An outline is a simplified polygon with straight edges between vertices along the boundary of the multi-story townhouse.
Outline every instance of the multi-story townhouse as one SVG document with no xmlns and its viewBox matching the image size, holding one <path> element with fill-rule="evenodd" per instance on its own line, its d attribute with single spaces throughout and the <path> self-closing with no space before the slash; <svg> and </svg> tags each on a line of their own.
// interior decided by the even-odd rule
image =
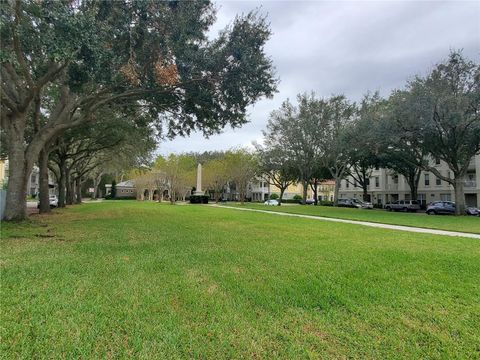
<svg viewBox="0 0 480 360">
<path fill-rule="evenodd" d="M 27 191 L 26 195 L 34 197 L 38 195 L 40 188 L 39 179 L 39 168 L 36 166 L 34 166 L 30 175 L 28 179 L 26 191 Z M 9 163 L 8 159 L 3 159 L 5 160 L 0 160 L 0 186 L 5 187 L 8 181 L 9 167 Z M 49 193 L 52 195 L 56 193 L 56 186 L 53 175 L 49 170 Z"/>
<path fill-rule="evenodd" d="M 251 201 L 264 201 L 268 199 L 270 194 L 270 188 L 269 184 L 267 180 L 261 177 L 257 179 L 255 179 L 249 183 L 248 188 L 247 194 L 247 198 L 251 198 Z"/>
<path fill-rule="evenodd" d="M 410 188 L 404 177 L 388 169 L 379 168 L 372 170 L 368 187 L 368 194 L 372 203 L 379 205 L 383 205 L 389 202 L 399 200 L 410 200 Z M 455 201 L 454 191 L 453 186 L 437 177 L 432 172 L 422 171 L 418 189 L 418 199 L 424 206 L 432 201 L 441 200 L 448 200 Z M 476 155 L 470 162 L 464 182 L 464 193 L 467 206 L 480 206 L 480 155 Z M 352 178 L 348 178 L 341 181 L 339 192 L 339 198 L 362 198 L 363 194 L 362 188 L 356 184 Z M 441 161 L 430 160 L 433 166 L 443 175 L 447 177 L 453 177 L 447 165 Z"/>
</svg>

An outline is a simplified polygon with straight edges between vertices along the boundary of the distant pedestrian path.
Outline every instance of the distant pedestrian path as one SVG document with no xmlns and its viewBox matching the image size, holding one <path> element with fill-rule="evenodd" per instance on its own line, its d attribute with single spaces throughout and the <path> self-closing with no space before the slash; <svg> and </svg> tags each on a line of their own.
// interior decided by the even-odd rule
<svg viewBox="0 0 480 360">
<path fill-rule="evenodd" d="M 303 218 L 315 220 L 354 224 L 378 228 L 402 231 L 448 236 L 480 239 L 480 234 L 476 234 L 454 231 L 441 230 L 407 226 L 379 223 L 363 221 L 334 218 L 318 216 L 290 213 L 266 210 L 253 209 L 249 208 L 244 208 L 220 205 L 210 205 L 214 207 L 226 208 L 235 210 L 255 212 L 285 216 Z"/>
</svg>

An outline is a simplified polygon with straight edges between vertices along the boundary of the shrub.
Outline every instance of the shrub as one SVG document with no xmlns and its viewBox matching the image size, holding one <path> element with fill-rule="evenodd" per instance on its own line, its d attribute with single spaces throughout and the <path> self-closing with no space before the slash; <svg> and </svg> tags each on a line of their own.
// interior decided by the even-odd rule
<svg viewBox="0 0 480 360">
<path fill-rule="evenodd" d="M 296 199 L 284 199 L 283 198 L 282 203 L 295 203 L 297 204 L 301 202 L 301 198 L 300 200 Z"/>
<path fill-rule="evenodd" d="M 301 195 L 300 195 L 297 194 L 293 196 L 293 200 L 297 200 L 298 201 L 303 199 Z"/>
<path fill-rule="evenodd" d="M 333 206 L 333 201 L 322 200 L 324 201 L 319 201 L 318 204 L 322 206 Z"/>
<path fill-rule="evenodd" d="M 271 193 L 273 194 L 270 194 L 270 199 L 275 200 L 279 198 L 279 195 L 275 193 Z"/>
<path fill-rule="evenodd" d="M 207 195 L 194 195 L 190 196 L 190 203 L 195 204 L 208 204 L 209 198 L 209 196 Z"/>
</svg>

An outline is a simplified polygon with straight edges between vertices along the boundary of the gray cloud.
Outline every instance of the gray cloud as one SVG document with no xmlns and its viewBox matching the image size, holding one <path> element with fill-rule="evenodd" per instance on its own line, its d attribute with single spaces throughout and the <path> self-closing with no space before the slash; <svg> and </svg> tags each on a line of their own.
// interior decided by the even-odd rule
<svg viewBox="0 0 480 360">
<path fill-rule="evenodd" d="M 239 129 L 227 129 L 221 134 L 205 139 L 199 134 L 194 134 L 188 138 L 180 138 L 160 144 L 159 152 L 163 154 L 171 152 L 217 150 L 246 145 L 261 138 L 261 132 L 271 111 L 277 108 L 287 98 L 294 99 L 298 93 L 315 90 L 319 96 L 328 96 L 334 93 L 342 93 L 354 100 L 359 100 L 365 92 L 378 90 L 385 96 L 394 88 L 402 87 L 408 79 L 417 74 L 424 74 L 438 62 L 447 56 L 450 49 L 463 49 L 465 56 L 478 61 L 480 53 L 480 2 L 470 1 L 464 2 L 406 1 L 396 2 L 352 1 L 348 2 L 230 1 L 218 3 L 218 21 L 211 30 L 211 37 L 232 21 L 236 14 L 245 13 L 256 8 L 268 16 L 274 34 L 266 46 L 266 52 L 272 57 L 280 80 L 279 91 L 273 99 L 263 99 L 249 109 L 250 123 Z"/>
</svg>

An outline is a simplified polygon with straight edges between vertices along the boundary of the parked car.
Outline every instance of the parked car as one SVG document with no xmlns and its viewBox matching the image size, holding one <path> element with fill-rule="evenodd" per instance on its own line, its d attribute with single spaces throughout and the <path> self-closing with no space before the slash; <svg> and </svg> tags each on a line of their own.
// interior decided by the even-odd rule
<svg viewBox="0 0 480 360">
<path fill-rule="evenodd" d="M 279 202 L 278 201 L 274 199 L 269 199 L 271 200 L 266 200 L 264 203 L 264 205 L 273 206 L 278 206 L 279 204 Z"/>
<path fill-rule="evenodd" d="M 452 214 L 455 214 L 455 203 L 451 201 L 436 201 L 431 203 L 427 206 L 426 213 L 429 215 Z"/>
<path fill-rule="evenodd" d="M 466 215 L 475 216 L 480 216 L 480 209 L 479 209 L 475 207 L 467 207 L 465 211 L 466 213 Z"/>
<path fill-rule="evenodd" d="M 58 207 L 58 199 L 56 195 L 50 195 L 49 198 L 50 207 L 53 208 Z M 37 204 L 37 208 L 41 207 L 40 206 L 40 202 L 38 200 Z"/>
<path fill-rule="evenodd" d="M 354 206 L 358 208 L 367 209 L 373 209 L 373 204 L 369 202 L 367 202 L 354 198 L 355 199 L 351 199 Z"/>
<path fill-rule="evenodd" d="M 352 208 L 357 207 L 353 204 L 352 199 L 344 198 L 339 198 L 337 204 L 338 207 L 348 207 Z"/>
<path fill-rule="evenodd" d="M 421 209 L 419 201 L 414 200 L 398 200 L 391 203 L 388 203 L 384 206 L 385 210 L 390 211 L 398 211 L 415 212 Z"/>
<path fill-rule="evenodd" d="M 368 209 L 372 209 L 373 207 L 374 206 L 370 203 L 354 198 L 355 199 L 341 198 L 337 200 L 339 201 L 338 202 L 337 206 L 342 207 L 359 208 Z"/>
<path fill-rule="evenodd" d="M 306 199 L 305 202 L 305 204 L 310 205 L 315 203 L 315 200 L 313 199 Z"/>
</svg>

